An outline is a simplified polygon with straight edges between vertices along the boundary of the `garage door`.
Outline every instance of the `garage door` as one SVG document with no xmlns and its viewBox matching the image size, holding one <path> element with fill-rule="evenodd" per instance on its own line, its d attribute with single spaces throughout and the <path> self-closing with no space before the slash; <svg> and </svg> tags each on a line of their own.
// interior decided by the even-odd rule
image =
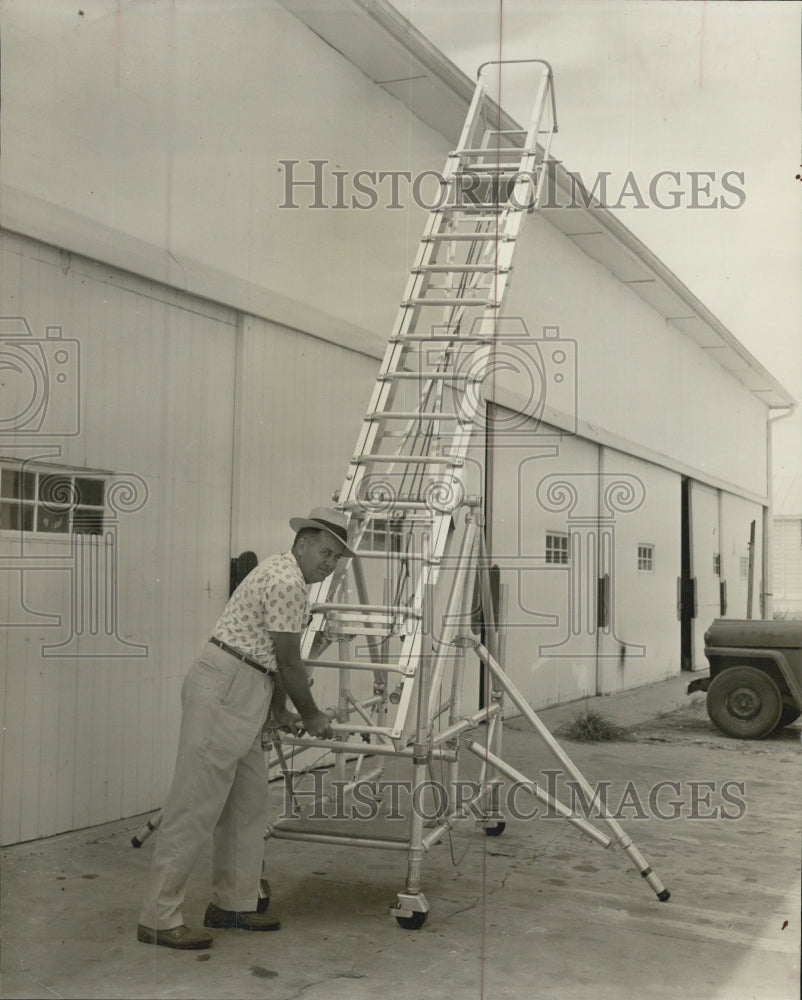
<svg viewBox="0 0 802 1000">
<path fill-rule="evenodd" d="M 599 692 L 609 693 L 668 677 L 679 671 L 680 625 L 676 611 L 676 579 L 680 572 L 681 484 L 679 475 L 618 451 L 603 448 L 600 483 L 599 533 L 601 556 L 601 576 L 605 581 L 608 598 L 605 619 L 599 626 Z"/>
<path fill-rule="evenodd" d="M 555 433 L 552 444 L 539 444 L 534 423 L 529 446 L 498 447 L 493 451 L 486 499 L 491 560 L 499 566 L 504 596 L 504 661 L 508 674 L 533 706 L 540 707 L 579 698 L 596 692 L 596 594 L 597 562 L 596 547 L 598 446 L 577 437 Z"/>
</svg>

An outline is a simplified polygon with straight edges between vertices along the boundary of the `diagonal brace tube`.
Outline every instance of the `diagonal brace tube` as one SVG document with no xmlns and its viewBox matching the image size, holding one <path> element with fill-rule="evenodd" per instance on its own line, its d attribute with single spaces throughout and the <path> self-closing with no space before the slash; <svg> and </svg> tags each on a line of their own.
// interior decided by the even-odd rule
<svg viewBox="0 0 802 1000">
<path fill-rule="evenodd" d="M 477 654 L 494 676 L 497 682 L 563 765 L 568 773 L 569 772 L 592 802 L 595 793 L 585 778 L 509 678 L 501 666 L 481 643 L 476 643 L 475 648 Z M 624 849 L 630 859 L 636 866 L 642 877 L 646 880 L 661 902 L 668 900 L 670 893 L 664 886 L 635 846 L 630 838 L 614 818 L 599 808 L 599 819 L 607 825 L 614 835 L 614 844 Z"/>
</svg>

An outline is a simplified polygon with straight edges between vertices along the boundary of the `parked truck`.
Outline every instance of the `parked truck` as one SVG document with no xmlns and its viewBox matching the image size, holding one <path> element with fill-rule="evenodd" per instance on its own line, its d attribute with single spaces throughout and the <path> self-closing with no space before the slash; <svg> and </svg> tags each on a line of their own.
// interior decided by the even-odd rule
<svg viewBox="0 0 802 1000">
<path fill-rule="evenodd" d="M 794 723 L 802 712 L 802 621 L 749 620 L 716 618 L 704 635 L 706 656 L 710 664 L 710 675 L 695 679 L 687 686 L 688 693 L 705 690 L 707 712 L 714 724 L 728 736 L 745 739 L 761 739 L 777 729 Z"/>
</svg>

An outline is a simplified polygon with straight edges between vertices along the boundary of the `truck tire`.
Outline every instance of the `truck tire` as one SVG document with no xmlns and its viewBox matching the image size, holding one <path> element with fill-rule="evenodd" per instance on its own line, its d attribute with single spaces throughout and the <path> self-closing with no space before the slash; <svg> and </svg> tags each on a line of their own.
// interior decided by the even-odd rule
<svg viewBox="0 0 802 1000">
<path fill-rule="evenodd" d="M 762 670 L 749 666 L 737 666 L 721 670 L 712 681 L 708 689 L 706 704 L 708 715 L 715 725 L 727 735 L 742 739 L 761 739 L 773 731 L 780 722 L 783 706 L 781 694 L 773 679 Z"/>
</svg>

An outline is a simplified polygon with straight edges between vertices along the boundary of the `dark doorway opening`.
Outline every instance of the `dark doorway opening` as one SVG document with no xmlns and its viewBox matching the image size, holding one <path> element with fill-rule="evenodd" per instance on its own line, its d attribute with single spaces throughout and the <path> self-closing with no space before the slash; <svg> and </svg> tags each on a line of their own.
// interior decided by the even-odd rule
<svg viewBox="0 0 802 1000">
<path fill-rule="evenodd" d="M 692 528 L 690 480 L 683 477 L 681 487 L 681 575 L 678 584 L 678 600 L 681 629 L 681 670 L 693 670 L 693 621 L 696 615 L 695 579 L 693 575 L 692 544 L 691 532 Z"/>
</svg>

